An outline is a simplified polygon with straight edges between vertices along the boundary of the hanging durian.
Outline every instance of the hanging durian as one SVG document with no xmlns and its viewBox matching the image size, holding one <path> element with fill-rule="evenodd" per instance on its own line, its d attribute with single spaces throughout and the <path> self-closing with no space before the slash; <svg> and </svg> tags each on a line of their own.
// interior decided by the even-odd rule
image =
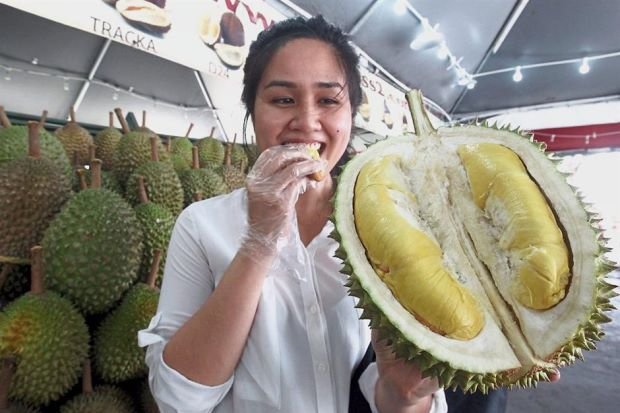
<svg viewBox="0 0 620 413">
<path fill-rule="evenodd" d="M 228 191 L 232 191 L 245 186 L 246 173 L 244 172 L 247 165 L 247 156 L 245 159 L 239 158 L 241 162 L 237 165 L 232 163 L 232 153 L 235 144 L 227 144 L 226 149 L 224 164 L 216 170 L 219 172 L 228 188 Z"/>
<path fill-rule="evenodd" d="M 184 194 L 184 201 L 186 206 L 195 201 L 196 192 L 200 194 L 200 199 L 204 199 L 220 195 L 229 191 L 222 177 L 217 173 L 215 169 L 209 168 L 199 168 L 199 159 L 198 148 L 194 146 L 193 151 L 194 159 L 192 169 L 182 173 L 180 177 Z"/>
<path fill-rule="evenodd" d="M 184 137 L 175 139 L 169 138 L 168 141 L 170 155 L 175 171 L 179 174 L 191 168 L 192 160 L 192 149 L 193 145 L 189 138 L 190 133 L 193 128 L 194 124 L 191 123 Z"/>
<path fill-rule="evenodd" d="M 125 188 L 128 179 L 132 172 L 141 165 L 151 161 L 151 137 L 157 137 L 158 141 L 158 149 L 160 161 L 169 161 L 169 155 L 159 140 L 159 137 L 150 131 L 130 131 L 129 127 L 124 117 L 120 108 L 116 108 L 115 112 L 121 124 L 124 135 L 118 145 L 115 153 L 113 171 L 122 187 Z"/>
<path fill-rule="evenodd" d="M 198 141 L 197 145 L 199 152 L 200 168 L 210 167 L 217 167 L 223 164 L 225 153 L 224 143 L 214 137 L 215 127 L 213 127 L 209 136 Z"/>
<path fill-rule="evenodd" d="M 63 145 L 69 159 L 73 159 L 76 157 L 80 165 L 84 165 L 88 164 L 89 158 L 89 148 L 92 143 L 93 145 L 93 139 L 89 132 L 77 123 L 75 113 L 74 107 L 70 107 L 70 121 L 60 128 L 55 131 L 55 134 Z"/>
<path fill-rule="evenodd" d="M 166 253 L 175 221 L 174 215 L 164 207 L 149 200 L 143 176 L 138 176 L 138 188 L 140 203 L 134 209 L 142 230 L 143 236 L 144 247 L 140 269 L 140 278 L 145 280 L 149 272 L 154 256 L 154 251 L 158 249 L 162 251 L 162 258 L 160 267 L 156 282 L 157 287 L 161 286 Z"/>
<path fill-rule="evenodd" d="M 37 406 L 47 404 L 65 395 L 78 381 L 82 364 L 88 353 L 89 333 L 84 319 L 68 300 L 51 291 L 45 291 L 43 287 L 43 263 L 41 247 L 32 247 L 32 290 L 9 304 L 0 314 L 0 358 L 15 357 L 17 365 L 11 384 L 9 396 L 14 399 Z"/>
<path fill-rule="evenodd" d="M 94 143 L 96 147 L 95 157 L 102 160 L 102 170 L 107 171 L 112 170 L 114 159 L 114 154 L 123 134 L 114 127 L 114 113 L 109 111 L 109 126 L 103 129 L 96 134 L 94 138 Z"/>
<path fill-rule="evenodd" d="M 93 387 L 90 361 L 86 360 L 83 367 L 82 386 L 82 393 L 73 397 L 60 407 L 59 413 L 131 413 L 135 412 L 131 398 L 122 390 L 114 386 L 104 385 Z"/>
<path fill-rule="evenodd" d="M 41 150 L 39 136 L 40 126 L 38 122 L 28 122 L 29 135 L 28 156 L 0 164 L 0 226 L 2 230 L 0 234 L 0 262 L 11 263 L 27 263 L 30 255 L 30 248 L 40 242 L 46 229 L 54 217 L 61 209 L 71 196 L 71 188 L 64 173 L 53 161 L 41 157 Z"/>
<path fill-rule="evenodd" d="M 475 125 L 434 129 L 424 112 L 421 93 L 414 91 L 407 95 L 413 114 L 416 134 L 382 140 L 351 160 L 341 173 L 335 198 L 334 237 L 340 244 L 337 254 L 344 262 L 343 272 L 349 275 L 350 293 L 358 298 L 364 317 L 390 341 L 397 356 L 417 363 L 425 375 L 436 376 L 441 386 L 483 391 L 502 386 L 532 386 L 541 380 L 548 380 L 550 372 L 582 357 L 582 350 L 591 350 L 603 334 L 601 324 L 611 319 L 604 313 L 612 308 L 613 287 L 602 278 L 614 265 L 602 256 L 608 249 L 601 243 L 591 217 L 541 145 L 514 130 Z"/>
<path fill-rule="evenodd" d="M 144 360 L 146 349 L 138 346 L 137 337 L 139 331 L 146 328 L 156 312 L 159 298 L 159 290 L 155 285 L 160 263 L 162 251 L 158 248 L 154 253 L 150 272 L 145 282 L 139 282 L 127 293 L 118 307 L 103 320 L 95 335 L 94 349 L 95 359 L 95 368 L 99 376 L 108 382 L 117 383 L 145 376 L 149 370 Z"/>
<path fill-rule="evenodd" d="M 52 222 L 46 231 L 43 240 L 47 270 L 46 286 L 68 298 L 86 315 L 102 313 L 112 308 L 115 304 L 136 280 L 142 255 L 142 233 L 134 211 L 128 203 L 119 195 L 111 191 L 101 188 L 100 168 L 101 161 L 96 159 L 92 163 L 93 182 L 92 187 L 81 191 L 70 200 Z"/>
<path fill-rule="evenodd" d="M 28 147 L 29 135 L 27 126 L 12 125 L 5 113 L 4 108 L 0 105 L 0 123 L 3 127 L 0 131 L 0 164 L 13 160 L 23 158 L 28 155 Z M 39 138 L 41 150 L 41 157 L 52 160 L 63 172 L 70 181 L 74 178 L 73 168 L 64 148 L 64 147 L 57 137 L 45 130 L 44 126 L 48 111 L 44 111 L 40 120 Z"/>
<path fill-rule="evenodd" d="M 126 199 L 134 206 L 140 204 L 138 185 L 138 177 L 143 176 L 146 182 L 148 196 L 151 201 L 166 208 L 175 216 L 179 214 L 183 208 L 183 189 L 179 178 L 170 161 L 159 161 L 159 142 L 157 138 L 151 137 L 151 161 L 145 163 L 136 168 L 132 173 L 127 181 L 126 188 Z"/>
</svg>

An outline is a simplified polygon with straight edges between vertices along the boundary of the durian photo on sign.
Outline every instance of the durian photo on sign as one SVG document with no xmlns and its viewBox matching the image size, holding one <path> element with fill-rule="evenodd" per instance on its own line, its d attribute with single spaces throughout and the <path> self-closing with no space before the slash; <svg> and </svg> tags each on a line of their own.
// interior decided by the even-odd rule
<svg viewBox="0 0 620 413">
<path fill-rule="evenodd" d="M 363 317 L 389 341 L 398 357 L 415 362 L 427 376 L 435 376 L 443 387 L 482 392 L 501 387 L 529 387 L 550 379 L 550 373 L 581 358 L 584 350 L 592 350 L 603 335 L 602 324 L 611 321 L 607 313 L 612 309 L 613 286 L 603 278 L 616 266 L 603 255 L 609 251 L 596 226 L 597 220 L 557 168 L 558 158 L 544 152 L 544 147 L 520 131 L 477 124 L 434 129 L 424 109 L 422 93 L 412 90 L 407 96 L 417 132 L 377 142 L 345 165 L 339 177 L 333 216 L 335 230 L 332 236 L 340 245 L 337 254 L 343 261 L 343 273 L 347 274 L 350 294 L 358 298 Z"/>
</svg>

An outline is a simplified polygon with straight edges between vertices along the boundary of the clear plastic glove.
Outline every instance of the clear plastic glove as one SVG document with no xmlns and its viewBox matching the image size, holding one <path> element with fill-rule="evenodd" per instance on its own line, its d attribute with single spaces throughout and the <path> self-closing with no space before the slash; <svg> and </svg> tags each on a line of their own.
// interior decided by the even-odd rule
<svg viewBox="0 0 620 413">
<path fill-rule="evenodd" d="M 303 145 L 280 145 L 271 147 L 262 152 L 246 179 L 246 184 L 248 200 L 248 230 L 242 242 L 240 252 L 251 258 L 258 260 L 267 256 L 275 256 L 287 242 L 291 228 L 294 224 L 295 206 L 300 194 L 304 192 L 309 182 L 307 176 L 325 168 L 325 160 L 313 160 Z"/>
</svg>

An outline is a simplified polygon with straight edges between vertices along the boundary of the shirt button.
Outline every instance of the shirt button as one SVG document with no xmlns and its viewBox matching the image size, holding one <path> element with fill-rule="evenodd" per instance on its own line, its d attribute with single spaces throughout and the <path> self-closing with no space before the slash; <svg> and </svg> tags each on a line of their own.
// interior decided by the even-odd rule
<svg viewBox="0 0 620 413">
<path fill-rule="evenodd" d="M 310 311 L 312 314 L 316 314 L 318 311 L 318 307 L 317 305 L 313 305 L 310 307 Z"/>
<path fill-rule="evenodd" d="M 325 373 L 327 370 L 327 366 L 323 363 L 319 363 L 317 367 L 318 367 L 318 371 L 321 373 Z"/>
</svg>

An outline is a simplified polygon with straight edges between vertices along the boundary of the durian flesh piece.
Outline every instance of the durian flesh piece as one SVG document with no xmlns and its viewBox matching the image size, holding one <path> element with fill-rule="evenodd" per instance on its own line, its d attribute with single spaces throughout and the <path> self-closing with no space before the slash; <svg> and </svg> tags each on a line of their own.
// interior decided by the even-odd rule
<svg viewBox="0 0 620 413">
<path fill-rule="evenodd" d="M 614 266 L 599 255 L 603 252 L 584 207 L 553 163 L 536 144 L 515 131 L 476 126 L 434 129 L 421 127 L 418 119 L 417 134 L 391 138 L 376 144 L 350 161 L 341 174 L 335 199 L 334 237 L 340 244 L 337 254 L 344 262 L 343 272 L 349 275 L 350 293 L 359 298 L 364 317 L 385 337 L 389 337 L 398 356 L 415 361 L 426 374 L 436 376 L 442 386 L 484 391 L 501 386 L 530 386 L 547 379 L 549 372 L 580 357 L 582 350 L 591 349 L 602 334 L 601 324 L 610 320 L 603 312 L 613 308 L 608 301 L 614 293 L 603 277 Z"/>
</svg>

